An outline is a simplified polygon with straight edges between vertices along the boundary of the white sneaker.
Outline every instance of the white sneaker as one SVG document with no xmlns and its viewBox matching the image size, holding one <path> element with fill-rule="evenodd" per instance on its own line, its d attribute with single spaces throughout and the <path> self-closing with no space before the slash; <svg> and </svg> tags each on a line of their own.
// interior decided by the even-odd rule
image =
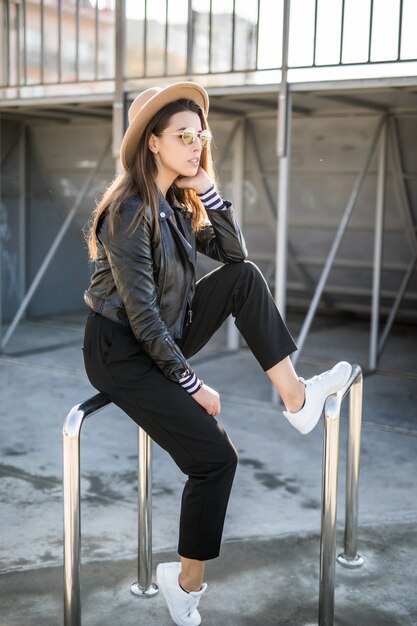
<svg viewBox="0 0 417 626">
<path fill-rule="evenodd" d="M 312 431 L 320 419 L 327 397 L 343 388 L 351 375 L 352 367 L 347 361 L 341 361 L 330 370 L 306 380 L 300 377 L 300 379 L 305 385 L 305 402 L 302 408 L 297 412 L 283 411 L 284 416 L 287 418 L 291 425 L 303 434 L 307 434 Z"/>
<path fill-rule="evenodd" d="M 197 609 L 201 597 L 207 588 L 207 584 L 203 583 L 201 590 L 197 592 L 187 592 L 182 589 L 179 583 L 179 576 L 181 572 L 181 562 L 159 564 L 156 571 L 158 584 L 166 601 L 171 616 L 174 622 L 178 626 L 199 626 L 201 623 L 201 617 Z"/>
</svg>

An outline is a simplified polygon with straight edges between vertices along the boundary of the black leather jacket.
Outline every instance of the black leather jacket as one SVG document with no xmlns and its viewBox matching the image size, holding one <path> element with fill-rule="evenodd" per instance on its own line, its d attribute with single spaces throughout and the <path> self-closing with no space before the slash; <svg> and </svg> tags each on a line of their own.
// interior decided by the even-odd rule
<svg viewBox="0 0 417 626">
<path fill-rule="evenodd" d="M 84 295 L 85 302 L 91 309 L 120 324 L 129 325 L 140 344 L 167 377 L 175 381 L 192 371 L 175 340 L 181 337 L 186 315 L 192 308 L 192 301 L 195 289 L 196 250 L 223 263 L 241 262 L 246 258 L 247 254 L 244 240 L 229 202 L 225 211 L 207 211 L 210 223 L 194 235 L 190 215 L 170 197 L 171 205 L 160 193 L 159 210 L 160 242 L 155 246 L 152 242 L 154 217 L 150 207 L 146 211 L 147 219 L 142 221 L 132 235 L 126 233 L 138 207 L 139 197 L 128 198 L 123 204 L 113 234 L 109 237 L 106 216 L 99 225 L 97 234 L 98 256 L 90 286 Z"/>
</svg>

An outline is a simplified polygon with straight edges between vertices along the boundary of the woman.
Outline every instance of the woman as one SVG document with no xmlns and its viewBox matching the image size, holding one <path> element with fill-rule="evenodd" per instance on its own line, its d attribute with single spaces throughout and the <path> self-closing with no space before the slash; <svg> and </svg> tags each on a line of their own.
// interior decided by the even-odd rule
<svg viewBox="0 0 417 626">
<path fill-rule="evenodd" d="M 178 548 L 181 562 L 158 564 L 157 579 L 173 620 L 179 626 L 196 626 L 202 622 L 196 606 L 207 586 L 203 581 L 205 560 L 218 557 L 225 514 L 237 463 L 236 450 L 216 418 L 221 408 L 219 394 L 200 379 L 186 360 L 202 348 L 230 313 L 254 355 L 278 391 L 286 408 L 283 415 L 303 434 L 310 432 L 319 420 L 326 397 L 346 385 L 352 367 L 343 361 L 330 370 L 307 381 L 297 377 L 289 357 L 296 347 L 276 307 L 262 274 L 254 264 L 245 261 L 247 254 L 244 240 L 229 202 L 222 199 L 217 192 L 210 150 L 211 136 L 207 122 L 208 95 L 200 85 L 185 81 L 161 89 L 148 89 L 136 98 L 129 110 L 129 125 L 121 145 L 121 160 L 124 170 L 111 185 L 93 213 L 88 240 L 90 255 L 97 265 L 84 299 L 91 310 L 86 326 L 84 352 L 86 370 L 92 385 L 105 394 L 147 432 L 153 440 L 165 449 L 188 477 L 183 493 Z M 195 283 L 196 250 L 222 262 L 222 266 Z"/>
</svg>

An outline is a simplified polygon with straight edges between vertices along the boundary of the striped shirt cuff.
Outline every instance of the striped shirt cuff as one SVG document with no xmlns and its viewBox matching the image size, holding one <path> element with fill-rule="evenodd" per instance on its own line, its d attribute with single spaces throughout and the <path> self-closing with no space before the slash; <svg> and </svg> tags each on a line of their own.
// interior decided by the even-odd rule
<svg viewBox="0 0 417 626">
<path fill-rule="evenodd" d="M 203 194 L 197 194 L 201 200 L 206 210 L 225 210 L 228 208 L 223 200 L 219 195 L 215 189 L 213 184 L 208 191 Z"/>
<path fill-rule="evenodd" d="M 200 389 L 201 385 L 201 381 L 193 371 L 191 374 L 179 379 L 179 383 L 188 394 L 192 395 Z"/>
</svg>

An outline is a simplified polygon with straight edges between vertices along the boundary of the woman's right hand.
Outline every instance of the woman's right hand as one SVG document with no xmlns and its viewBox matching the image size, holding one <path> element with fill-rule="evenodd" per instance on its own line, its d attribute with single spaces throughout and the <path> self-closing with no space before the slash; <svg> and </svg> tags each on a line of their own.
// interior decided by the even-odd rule
<svg viewBox="0 0 417 626">
<path fill-rule="evenodd" d="M 220 399 L 219 393 L 204 383 L 197 392 L 192 395 L 192 398 L 202 406 L 210 415 L 214 417 L 219 414 L 221 410 Z"/>
</svg>

